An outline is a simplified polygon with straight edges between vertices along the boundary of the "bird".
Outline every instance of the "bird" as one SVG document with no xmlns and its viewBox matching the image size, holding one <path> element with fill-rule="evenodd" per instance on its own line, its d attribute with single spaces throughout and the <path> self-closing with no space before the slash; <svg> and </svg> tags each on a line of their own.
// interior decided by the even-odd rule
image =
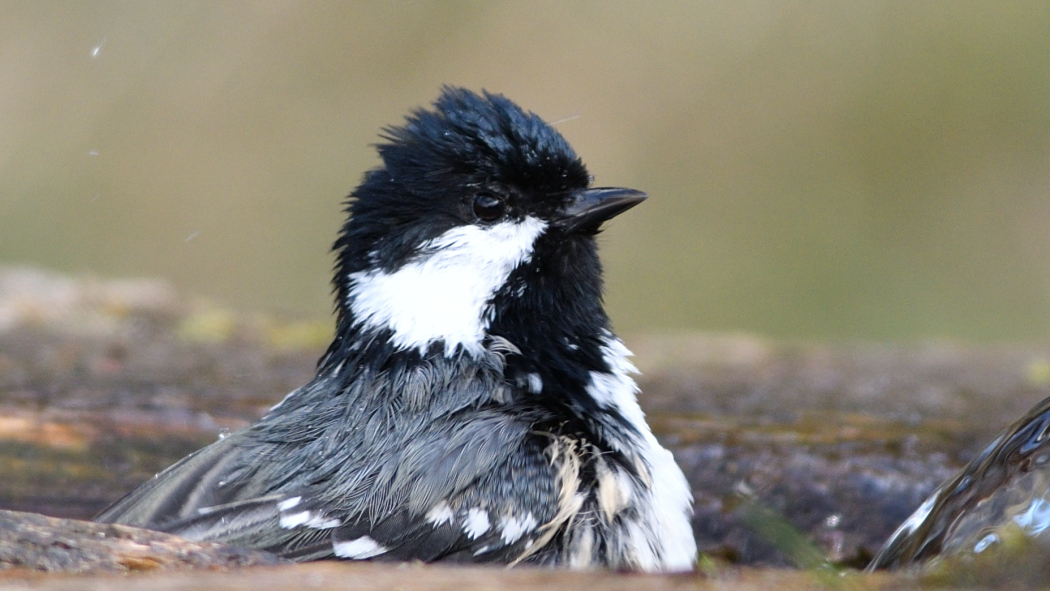
<svg viewBox="0 0 1050 591">
<path fill-rule="evenodd" d="M 103 511 L 95 520 L 164 531 L 188 538 L 267 550 L 294 561 L 329 559 L 478 563 L 640 571 L 692 570 L 698 553 L 691 525 L 692 495 L 682 470 L 653 434 L 638 403 L 631 353 L 614 333 L 603 305 L 603 281 L 596 239 L 603 223 L 648 198 L 644 192 L 622 188 L 593 188 L 588 170 L 562 135 L 540 117 L 499 94 L 445 86 L 431 107 L 411 111 L 402 125 L 386 127 L 376 147 L 381 161 L 346 199 L 346 219 L 334 244 L 335 337 L 318 362 L 314 379 L 290 393 L 258 421 L 182 459 Z"/>
</svg>

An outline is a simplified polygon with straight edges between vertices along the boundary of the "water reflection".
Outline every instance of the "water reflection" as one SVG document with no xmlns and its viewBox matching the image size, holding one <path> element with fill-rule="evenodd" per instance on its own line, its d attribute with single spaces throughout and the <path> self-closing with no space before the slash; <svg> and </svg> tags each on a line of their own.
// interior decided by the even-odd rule
<svg viewBox="0 0 1050 591">
<path fill-rule="evenodd" d="M 1050 398 L 1046 398 L 1006 429 L 957 475 L 939 488 L 893 534 L 873 561 L 868 569 L 895 568 L 925 562 L 934 558 L 962 557 L 983 552 L 1019 534 L 1028 540 L 1050 545 Z"/>
</svg>

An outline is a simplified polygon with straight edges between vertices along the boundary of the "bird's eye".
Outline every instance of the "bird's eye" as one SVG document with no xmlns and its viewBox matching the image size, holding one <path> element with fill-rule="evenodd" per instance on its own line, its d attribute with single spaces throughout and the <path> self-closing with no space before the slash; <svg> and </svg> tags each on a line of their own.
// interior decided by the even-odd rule
<svg viewBox="0 0 1050 591">
<path fill-rule="evenodd" d="M 480 193 L 475 198 L 473 204 L 473 211 L 477 218 L 486 222 L 491 222 L 496 220 L 503 216 L 504 212 L 504 205 L 503 201 L 488 193 Z"/>
</svg>

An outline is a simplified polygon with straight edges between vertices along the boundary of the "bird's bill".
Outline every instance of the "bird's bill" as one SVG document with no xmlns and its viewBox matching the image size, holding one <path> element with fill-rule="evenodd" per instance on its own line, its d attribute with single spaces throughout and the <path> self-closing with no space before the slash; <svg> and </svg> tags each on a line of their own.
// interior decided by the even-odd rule
<svg viewBox="0 0 1050 591">
<path fill-rule="evenodd" d="M 643 201 L 647 198 L 647 194 L 636 190 L 624 188 L 591 188 L 575 193 L 573 200 L 561 210 L 559 217 L 555 222 L 557 226 L 567 231 L 582 229 L 596 230 L 601 223 L 627 210 Z"/>
</svg>

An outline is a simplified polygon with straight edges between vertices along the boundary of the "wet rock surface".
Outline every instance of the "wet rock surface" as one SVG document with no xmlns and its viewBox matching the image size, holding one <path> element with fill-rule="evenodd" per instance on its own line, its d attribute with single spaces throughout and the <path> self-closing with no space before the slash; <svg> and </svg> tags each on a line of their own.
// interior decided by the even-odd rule
<svg viewBox="0 0 1050 591">
<path fill-rule="evenodd" d="M 1050 393 L 1050 346 L 967 346 L 950 343 L 899 345 L 859 344 L 778 344 L 746 337 L 702 336 L 637 338 L 630 342 L 646 375 L 642 378 L 643 402 L 654 428 L 673 450 L 691 482 L 696 500 L 695 530 L 702 551 L 747 564 L 788 566 L 787 555 L 745 524 L 748 516 L 734 510 L 736 490 L 775 510 L 809 535 L 836 562 L 862 568 L 886 538 L 931 492 L 977 454 L 996 433 Z"/>
<path fill-rule="evenodd" d="M 691 481 L 697 501 L 694 527 L 702 550 L 716 559 L 744 565 L 788 566 L 792 552 L 754 523 L 753 506 L 776 512 L 834 560 L 849 566 L 862 567 L 891 532 L 937 486 L 975 455 L 994 434 L 1050 393 L 1050 346 L 974 346 L 945 343 L 897 345 L 857 344 L 783 344 L 745 336 L 625 337 L 643 370 L 641 401 L 658 436 L 671 448 Z M 315 360 L 324 348 L 330 327 L 295 320 L 249 315 L 183 299 L 160 282 L 111 282 L 63 277 L 30 270 L 0 270 L 0 508 L 86 519 L 161 469 L 224 433 L 244 426 L 312 376 Z"/>
</svg>

